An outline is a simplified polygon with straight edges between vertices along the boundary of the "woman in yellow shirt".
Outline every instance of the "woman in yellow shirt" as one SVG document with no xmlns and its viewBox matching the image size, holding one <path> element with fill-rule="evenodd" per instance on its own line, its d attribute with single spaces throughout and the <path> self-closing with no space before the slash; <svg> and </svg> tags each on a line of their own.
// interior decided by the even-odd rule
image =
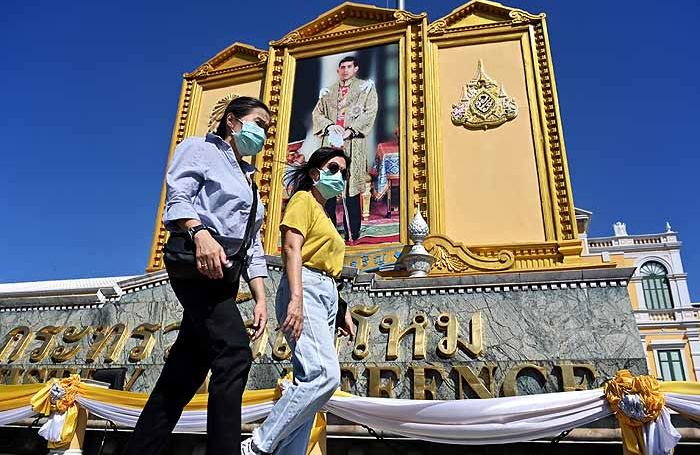
<svg viewBox="0 0 700 455">
<path fill-rule="evenodd" d="M 293 194 L 287 205 L 281 225 L 283 260 L 285 269 L 276 294 L 276 316 L 293 352 L 294 382 L 276 403 L 264 423 L 254 431 L 252 437 L 242 443 L 241 454 L 271 453 L 295 455 L 305 455 L 315 414 L 330 398 L 340 384 L 340 372 L 335 345 L 335 323 L 338 306 L 338 294 L 334 279 L 340 276 L 344 261 L 345 243 L 323 208 L 326 201 L 341 194 L 346 185 L 350 160 L 341 149 L 322 147 L 313 153 L 307 163 L 293 170 L 288 176 L 288 181 L 293 189 Z M 355 329 L 350 314 L 346 310 L 344 327 L 340 331 L 353 337 Z"/>
</svg>

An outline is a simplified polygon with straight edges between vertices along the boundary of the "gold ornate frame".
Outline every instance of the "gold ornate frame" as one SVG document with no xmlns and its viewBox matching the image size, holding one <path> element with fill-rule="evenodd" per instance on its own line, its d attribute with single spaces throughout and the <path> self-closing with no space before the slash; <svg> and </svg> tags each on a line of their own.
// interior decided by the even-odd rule
<svg viewBox="0 0 700 455">
<path fill-rule="evenodd" d="M 192 72 L 184 74 L 180 98 L 168 156 L 168 164 L 177 145 L 186 138 L 194 135 L 201 104 L 203 91 L 226 87 L 231 87 L 234 91 L 236 86 L 249 82 L 263 80 L 268 56 L 267 52 L 242 43 L 234 43 L 200 66 Z M 165 200 L 165 183 L 164 181 L 158 208 L 155 225 L 155 230 L 147 267 L 148 272 L 158 270 L 164 267 L 162 260 L 162 248 L 167 239 L 167 232 L 162 222 L 162 217 Z"/>
<path fill-rule="evenodd" d="M 401 181 L 400 243 L 394 244 L 347 247 L 346 264 L 369 269 L 386 261 L 386 255 L 401 248 L 408 241 L 407 224 L 417 205 L 428 206 L 427 196 L 424 124 L 422 120 L 423 112 L 423 80 L 422 53 L 424 30 L 427 24 L 425 15 L 414 15 L 407 12 L 349 3 L 345 3 L 290 33 L 280 40 L 271 43 L 265 89 L 265 99 L 273 113 L 269 140 L 262 155 L 259 188 L 267 213 L 263 235 L 266 254 L 278 254 L 279 231 L 273 227 L 279 225 L 281 213 L 284 165 L 286 154 L 293 94 L 294 75 L 297 59 L 315 57 L 366 47 L 395 43 L 399 46 L 400 143 Z"/>
<path fill-rule="evenodd" d="M 541 269 L 576 266 L 587 266 L 580 258 L 582 246 L 577 234 L 571 187 L 545 18 L 544 14 L 535 15 L 486 0 L 473 0 L 429 25 L 425 38 L 426 95 L 425 112 L 427 135 L 427 148 L 432 152 L 428 165 L 428 191 L 430 195 L 429 220 L 432 236 L 425 241 L 431 253 L 440 255 L 437 273 L 483 272 L 514 269 Z M 532 126 L 532 136 L 535 149 L 545 241 L 527 244 L 476 246 L 453 243 L 440 234 L 445 232 L 444 205 L 444 190 L 442 183 L 442 135 L 437 103 L 440 97 L 438 58 L 438 49 L 475 44 L 510 41 L 519 41 L 521 45 Z M 493 262 L 493 258 L 503 258 L 507 256 L 509 260 Z"/>
</svg>

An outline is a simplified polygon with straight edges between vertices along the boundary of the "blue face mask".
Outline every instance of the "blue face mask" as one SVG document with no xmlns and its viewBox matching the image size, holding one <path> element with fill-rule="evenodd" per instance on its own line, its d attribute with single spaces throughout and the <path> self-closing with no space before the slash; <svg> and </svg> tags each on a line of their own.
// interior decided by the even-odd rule
<svg viewBox="0 0 700 455">
<path fill-rule="evenodd" d="M 341 194 L 345 188 L 345 183 L 340 172 L 332 174 L 329 170 L 325 169 L 320 171 L 320 176 L 319 180 L 315 182 L 315 186 L 318 190 L 323 198 L 330 199 Z"/>
<path fill-rule="evenodd" d="M 262 150 L 266 138 L 265 131 L 260 126 L 253 122 L 242 122 L 242 127 L 240 131 L 233 133 L 233 138 L 238 152 L 243 156 L 254 156 Z"/>
</svg>

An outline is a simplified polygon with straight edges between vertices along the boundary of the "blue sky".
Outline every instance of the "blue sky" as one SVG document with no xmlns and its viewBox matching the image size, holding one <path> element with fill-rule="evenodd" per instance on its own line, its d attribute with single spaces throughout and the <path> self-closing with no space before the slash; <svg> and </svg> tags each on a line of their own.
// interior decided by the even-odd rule
<svg viewBox="0 0 700 455">
<path fill-rule="evenodd" d="M 0 82 L 3 89 L 0 147 L 5 172 L 0 180 L 0 210 L 5 220 L 0 241 L 0 282 L 136 274 L 144 271 L 153 232 L 156 212 L 183 73 L 191 70 L 236 40 L 261 47 L 338 4 L 332 1 L 170 1 L 70 2 L 5 0 L 0 18 Z M 576 206 L 593 211 L 592 235 L 610 235 L 614 221 L 626 221 L 630 234 L 662 232 L 667 219 L 683 240 L 683 257 L 694 301 L 700 301 L 700 194 L 697 189 L 700 166 L 696 139 L 699 101 L 696 75 L 700 72 L 695 30 L 700 8 L 695 1 L 578 2 L 514 0 L 506 4 L 547 15 Z M 406 0 L 409 11 L 426 12 L 433 21 L 461 5 L 460 1 Z M 386 6 L 395 3 L 380 1 L 372 4 Z"/>
</svg>

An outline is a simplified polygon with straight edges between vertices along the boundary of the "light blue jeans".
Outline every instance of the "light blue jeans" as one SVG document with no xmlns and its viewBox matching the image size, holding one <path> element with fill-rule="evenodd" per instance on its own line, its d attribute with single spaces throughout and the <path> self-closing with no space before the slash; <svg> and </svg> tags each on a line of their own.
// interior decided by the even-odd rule
<svg viewBox="0 0 700 455">
<path fill-rule="evenodd" d="M 298 341 L 286 337 L 293 352 L 292 358 L 294 382 L 276 403 L 264 423 L 253 431 L 253 441 L 258 448 L 269 453 L 288 455 L 305 455 L 315 415 L 330 398 L 340 385 L 340 370 L 335 345 L 335 319 L 338 307 L 337 292 L 333 279 L 318 272 L 304 267 L 302 271 L 303 301 L 303 330 Z M 276 294 L 276 314 L 280 327 L 286 318 L 291 293 L 286 272 L 282 277 Z"/>
</svg>

